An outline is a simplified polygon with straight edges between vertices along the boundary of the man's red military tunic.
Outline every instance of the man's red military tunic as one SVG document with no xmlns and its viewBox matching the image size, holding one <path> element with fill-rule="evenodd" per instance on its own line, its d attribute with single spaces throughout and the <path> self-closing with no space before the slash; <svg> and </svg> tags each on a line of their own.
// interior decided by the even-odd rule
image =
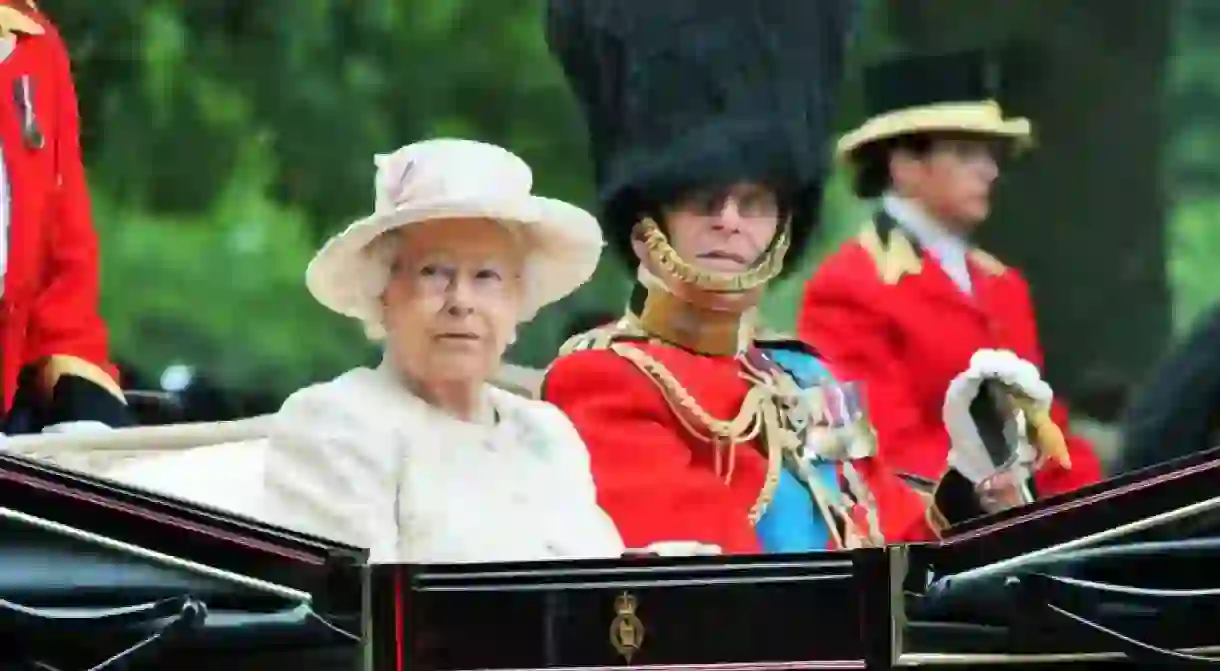
<svg viewBox="0 0 1220 671">
<path fill-rule="evenodd" d="M 636 283 L 622 321 L 571 341 L 547 372 L 542 395 L 568 415 L 586 444 L 600 503 L 631 547 L 667 541 L 695 541 L 719 545 L 726 553 L 803 552 L 847 545 L 928 538 L 931 502 L 891 474 L 873 454 L 872 435 L 853 408 L 843 413 L 848 390 L 835 385 L 813 352 L 791 339 L 770 338 L 755 328 L 755 307 L 769 283 L 781 276 L 789 249 L 801 251 L 818 223 L 817 213 L 828 167 L 820 149 L 829 136 L 850 26 L 841 2 L 820 0 L 780 3 L 761 14 L 751 2 L 673 0 L 653 5 L 595 0 L 552 0 L 547 9 L 547 44 L 556 55 L 588 121 L 606 241 L 634 271 Z M 950 470 L 935 499 L 959 513 L 982 506 L 970 481 Z M 705 258 L 725 254 L 741 262 L 731 272 Z M 741 185 L 766 197 L 742 196 Z M 671 237 L 681 227 L 692 235 Z"/>
<path fill-rule="evenodd" d="M 709 356 L 642 339 L 622 345 L 639 349 L 664 367 L 686 394 L 673 394 L 665 385 L 610 348 L 610 337 L 588 337 L 585 347 L 559 356 L 548 371 L 542 395 L 570 417 L 588 448 L 600 505 L 610 514 L 629 548 L 670 540 L 691 540 L 719 545 L 726 553 L 757 553 L 762 551 L 752 523 L 767 481 L 767 456 L 756 438 L 718 452 L 711 442 L 695 437 L 702 424 L 690 415 L 690 405 L 698 406 L 715 418 L 728 421 L 739 414 L 753 385 L 742 376 L 741 362 L 734 356 Z M 873 500 L 854 506 L 850 513 L 861 529 L 868 526 L 866 507 L 877 511 L 881 534 L 890 542 L 929 540 L 937 535 L 929 521 L 929 499 L 908 487 L 871 458 L 853 462 L 868 484 Z"/>
<path fill-rule="evenodd" d="M 25 2 L 0 3 L 0 36 L 16 40 L 0 67 L 0 145 L 4 169 L 0 187 L 6 191 L 1 207 L 8 241 L 0 311 L 0 379 L 5 413 L 13 409 L 14 401 L 42 405 L 40 425 L 88 418 L 119 424 L 125 414 L 115 370 L 108 361 L 106 328 L 98 313 L 98 240 L 91 221 L 90 205 L 80 150 L 77 101 L 65 45 L 51 22 Z"/>
<path fill-rule="evenodd" d="M 934 258 L 900 230 L 869 222 L 858 237 L 827 258 L 807 284 L 798 323 L 799 335 L 819 351 L 836 377 L 865 383 L 870 415 L 878 434 L 878 450 L 887 465 L 897 471 L 935 480 L 944 470 L 950 442 L 942 419 L 942 407 L 949 382 L 968 366 L 973 353 L 981 349 L 1007 349 L 1040 367 L 1043 362 L 1028 285 L 1021 275 L 980 250 L 972 251 L 969 261 L 974 295 L 963 294 Z M 1043 496 L 1069 491 L 1100 480 L 1100 465 L 1090 445 L 1079 437 L 1066 435 L 1072 470 L 1048 463 L 1034 475 L 1036 490 Z M 1067 427 L 1067 411 L 1062 403 L 1054 404 L 1052 418 L 1059 427 Z"/>
</svg>

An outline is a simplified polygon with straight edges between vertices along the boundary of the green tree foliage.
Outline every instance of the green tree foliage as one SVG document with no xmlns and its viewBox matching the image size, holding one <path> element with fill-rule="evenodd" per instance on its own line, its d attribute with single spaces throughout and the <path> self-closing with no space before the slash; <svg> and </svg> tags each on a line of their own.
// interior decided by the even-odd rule
<svg viewBox="0 0 1220 671">
<path fill-rule="evenodd" d="M 1204 311 L 1220 298 L 1220 272 L 1216 269 L 1220 255 L 1220 125 L 1217 121 L 1220 110 L 1220 5 L 1206 0 L 1179 0 L 1175 24 L 1175 41 L 1171 62 L 1169 94 L 1166 108 L 1172 132 L 1168 139 L 1170 152 L 1166 173 L 1166 186 L 1173 203 L 1169 242 L 1168 272 L 1175 291 L 1175 321 L 1179 329 L 1187 327 Z"/>
<path fill-rule="evenodd" d="M 539 192 L 591 205 L 592 185 L 582 124 L 541 36 L 541 0 L 413 2 L 397 0 L 123 0 L 115 2 L 40 1 L 60 26 L 72 52 L 84 122 L 84 141 L 104 254 L 104 311 L 111 324 L 117 354 L 151 371 L 178 360 L 197 365 L 231 385 L 285 392 L 375 356 L 354 326 L 313 304 L 303 288 L 302 271 L 320 240 L 372 209 L 372 155 L 418 139 L 448 134 L 506 144 L 534 165 Z M 1173 112 L 1187 130 L 1176 139 L 1175 181 L 1191 185 L 1191 197 L 1175 220 L 1174 277 L 1192 311 L 1216 293 L 1216 271 L 1203 250 L 1220 251 L 1214 220 L 1220 201 L 1216 186 L 1215 139 L 1217 22 L 1208 0 L 1191 0 L 1192 24 L 1183 28 Z M 512 357 L 523 364 L 542 365 L 555 353 L 568 315 L 578 309 L 616 309 L 623 299 L 627 279 L 608 257 L 594 281 L 563 304 L 546 310 L 524 330 Z M 864 212 L 845 192 L 839 179 L 831 190 L 822 247 L 806 257 L 808 265 L 849 234 Z M 801 288 L 799 278 L 771 293 L 765 310 L 777 327 L 790 326 Z M 858 57 L 888 50 L 880 2 L 869 2 Z M 854 90 L 848 88 L 843 125 L 855 120 Z"/>
<path fill-rule="evenodd" d="M 254 3 L 225 0 L 196 3 L 132 0 L 121 3 L 43 3 L 59 24 L 72 50 L 85 122 L 83 136 L 105 252 L 105 308 L 119 353 L 154 368 L 181 359 L 217 373 L 229 383 L 267 385 L 285 390 L 368 358 L 355 329 L 310 303 L 300 282 L 304 266 L 317 243 L 372 207 L 372 155 L 421 138 L 446 135 L 476 138 L 510 146 L 534 166 L 540 192 L 588 203 L 591 185 L 583 129 L 541 38 L 539 3 L 276 0 Z M 551 309 L 524 333 L 518 359 L 541 366 L 556 348 L 562 309 Z M 592 302 L 615 277 L 608 271 L 568 305 Z"/>
</svg>

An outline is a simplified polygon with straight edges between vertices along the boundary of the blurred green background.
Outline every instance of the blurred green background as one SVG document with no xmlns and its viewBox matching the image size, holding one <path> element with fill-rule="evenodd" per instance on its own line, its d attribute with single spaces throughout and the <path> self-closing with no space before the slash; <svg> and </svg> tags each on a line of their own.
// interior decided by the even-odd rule
<svg viewBox="0 0 1220 671">
<path fill-rule="evenodd" d="M 109 0 L 43 0 L 42 6 L 59 24 L 72 52 L 85 127 L 83 137 L 104 257 L 103 304 L 117 356 L 153 376 L 174 362 L 194 365 L 226 387 L 280 395 L 376 356 L 356 327 L 314 305 L 303 287 L 302 271 L 320 241 L 372 207 L 372 154 L 432 136 L 463 136 L 507 145 L 534 165 L 539 192 L 591 205 L 592 186 L 582 123 L 542 40 L 540 0 Z M 1212 0 L 1118 2 L 1095 0 L 866 0 L 852 67 L 905 51 L 985 44 L 1001 49 L 1014 67 L 1005 87 L 1014 111 L 1032 115 L 1041 132 L 1038 152 L 1014 167 L 984 240 L 991 252 L 1027 270 L 1034 285 L 1055 385 L 1083 398 L 1101 388 L 1134 384 L 1179 330 L 1220 294 L 1220 4 Z M 616 310 L 623 300 L 626 279 L 607 259 L 593 283 L 531 324 L 510 357 L 538 367 L 550 360 L 576 310 Z M 844 193 L 840 174 L 826 204 L 824 236 L 804 261 L 808 266 L 853 232 L 866 210 Z M 768 297 L 765 314 L 776 327 L 791 327 L 804 272 Z M 841 128 L 857 122 L 855 89 L 845 93 Z"/>
</svg>

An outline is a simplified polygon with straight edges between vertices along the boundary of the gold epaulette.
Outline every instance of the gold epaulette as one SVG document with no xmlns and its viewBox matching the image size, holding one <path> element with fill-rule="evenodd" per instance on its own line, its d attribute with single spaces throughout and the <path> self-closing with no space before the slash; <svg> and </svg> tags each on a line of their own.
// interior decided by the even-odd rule
<svg viewBox="0 0 1220 671">
<path fill-rule="evenodd" d="M 612 345 L 619 342 L 636 342 L 649 340 L 649 336 L 624 318 L 610 324 L 589 330 L 571 337 L 560 347 L 558 355 L 563 356 L 577 351 L 607 349 Z"/>
<path fill-rule="evenodd" d="M 864 224 L 860 233 L 857 237 L 858 242 L 874 263 L 881 281 L 887 284 L 896 284 L 903 276 L 919 274 L 922 270 L 922 260 L 910 238 L 902 231 L 895 229 L 891 230 L 883 241 L 875 222 L 870 220 Z"/>
<path fill-rule="evenodd" d="M 29 35 L 41 35 L 45 32 L 44 28 L 26 13 L 16 7 L 0 2 L 0 38 L 6 38 L 15 33 L 23 33 Z M 32 5 L 31 10 L 37 11 Z"/>
<path fill-rule="evenodd" d="M 895 284 L 906 275 L 918 275 L 922 270 L 923 263 L 917 247 L 906 232 L 896 229 L 890 230 L 884 241 L 882 239 L 875 222 L 867 221 L 856 239 L 875 264 L 879 277 L 886 284 Z M 972 248 L 969 252 L 969 259 L 990 275 L 1002 275 L 1008 268 L 993 255 L 979 248 Z"/>
</svg>

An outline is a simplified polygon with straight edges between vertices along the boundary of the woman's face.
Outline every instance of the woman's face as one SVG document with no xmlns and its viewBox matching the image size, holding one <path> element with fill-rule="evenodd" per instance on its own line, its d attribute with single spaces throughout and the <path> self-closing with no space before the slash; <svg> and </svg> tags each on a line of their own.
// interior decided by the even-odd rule
<svg viewBox="0 0 1220 671">
<path fill-rule="evenodd" d="M 463 382 L 482 384 L 498 370 L 503 355 L 514 336 L 521 308 L 523 260 L 519 238 L 498 222 L 486 219 L 458 218 L 421 222 L 400 230 L 390 279 L 383 294 L 384 321 L 387 334 L 386 344 L 392 359 L 415 383 L 423 385 Z"/>
<path fill-rule="evenodd" d="M 670 244 L 682 260 L 705 272 L 735 274 L 750 269 L 769 248 L 779 226 L 780 207 L 776 191 L 758 184 L 738 183 L 729 188 L 694 192 L 664 211 L 665 227 Z"/>
</svg>

